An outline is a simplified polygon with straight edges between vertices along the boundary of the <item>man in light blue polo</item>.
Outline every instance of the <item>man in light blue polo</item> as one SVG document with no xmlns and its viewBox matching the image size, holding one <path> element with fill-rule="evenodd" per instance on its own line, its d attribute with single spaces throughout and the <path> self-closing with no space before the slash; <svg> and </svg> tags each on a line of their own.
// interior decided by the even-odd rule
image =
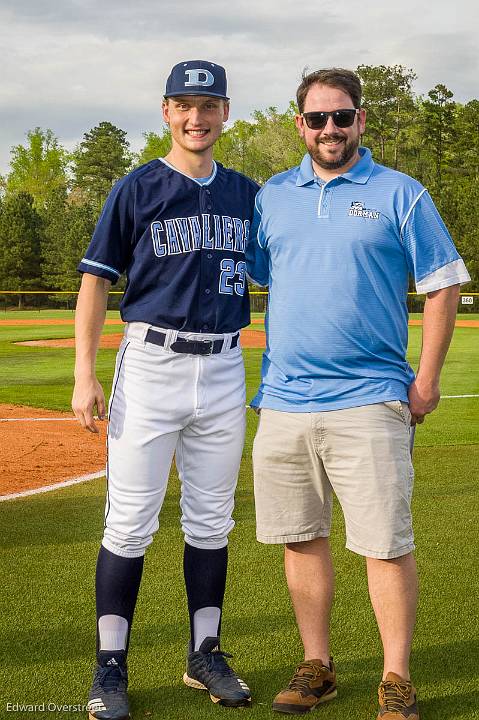
<svg viewBox="0 0 479 720">
<path fill-rule="evenodd" d="M 334 580 L 329 544 L 332 491 L 338 496 L 345 518 L 348 549 L 366 557 L 370 596 L 384 647 L 384 670 L 378 693 L 380 720 L 419 720 L 415 690 L 410 680 L 409 659 L 417 599 L 417 579 L 410 507 L 413 478 L 410 450 L 410 428 L 435 409 L 439 400 L 439 377 L 453 331 L 460 284 L 471 279 L 427 191 L 414 178 L 374 163 L 369 150 L 359 146 L 367 115 L 361 107 L 360 79 L 350 71 L 335 68 L 307 74 L 298 89 L 296 125 L 308 151 L 299 166 L 271 178 L 257 195 L 255 221 L 247 251 L 248 273 L 255 283 L 269 286 L 269 305 L 266 319 L 267 345 L 263 359 L 261 385 L 251 405 L 261 411 L 253 452 L 258 539 L 265 543 L 284 543 L 286 576 L 305 653 L 287 688 L 276 696 L 272 709 L 298 715 L 336 696 L 336 676 L 329 649 L 329 626 Z M 406 305 L 409 275 L 414 278 L 417 291 L 427 294 L 423 320 L 423 344 L 417 376 L 406 360 L 408 314 Z"/>
</svg>

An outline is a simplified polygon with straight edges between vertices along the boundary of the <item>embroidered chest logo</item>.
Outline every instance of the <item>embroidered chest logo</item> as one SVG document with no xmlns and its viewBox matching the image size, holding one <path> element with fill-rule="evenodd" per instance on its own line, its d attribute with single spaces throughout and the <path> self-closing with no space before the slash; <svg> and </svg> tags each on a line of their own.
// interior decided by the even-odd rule
<svg viewBox="0 0 479 720">
<path fill-rule="evenodd" d="M 373 209 L 365 208 L 361 201 L 352 201 L 349 210 L 349 216 L 360 217 L 373 220 L 378 220 L 380 217 L 380 212 Z"/>
</svg>

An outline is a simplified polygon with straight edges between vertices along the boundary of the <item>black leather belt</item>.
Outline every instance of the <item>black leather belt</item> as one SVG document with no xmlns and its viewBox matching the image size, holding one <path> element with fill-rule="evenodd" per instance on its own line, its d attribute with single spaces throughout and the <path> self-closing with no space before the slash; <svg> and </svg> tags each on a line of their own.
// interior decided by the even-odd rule
<svg viewBox="0 0 479 720">
<path fill-rule="evenodd" d="M 183 338 L 179 338 L 169 346 L 171 350 L 178 353 L 184 353 L 198 355 L 206 355 L 217 354 L 223 351 L 224 339 L 208 340 L 191 340 Z M 145 342 L 153 343 L 160 346 L 164 346 L 166 341 L 166 334 L 150 328 L 145 337 Z M 237 346 L 239 338 L 239 332 L 232 336 L 231 341 L 230 350 Z"/>
</svg>

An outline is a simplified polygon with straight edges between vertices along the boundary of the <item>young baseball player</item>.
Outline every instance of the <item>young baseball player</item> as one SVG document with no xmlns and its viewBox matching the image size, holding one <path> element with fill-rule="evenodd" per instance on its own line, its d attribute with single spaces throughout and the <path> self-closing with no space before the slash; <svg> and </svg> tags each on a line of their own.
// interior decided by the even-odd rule
<svg viewBox="0 0 479 720">
<path fill-rule="evenodd" d="M 213 148 L 229 112 L 225 69 L 207 61 L 187 61 L 174 66 L 167 81 L 162 114 L 171 131 L 172 149 L 168 155 L 138 168 L 117 183 L 107 199 L 89 247 L 78 268 L 83 274 L 76 315 L 76 358 L 73 409 L 83 428 L 98 432 L 92 415 L 95 405 L 101 418 L 106 414 L 103 391 L 95 376 L 95 361 L 110 286 L 126 271 L 127 285 L 121 304 L 122 319 L 128 324 L 118 353 L 109 407 L 107 489 L 104 533 L 96 568 L 97 662 L 88 707 L 91 719 L 118 720 L 129 717 L 126 659 L 134 610 L 141 579 L 144 554 L 157 529 L 173 454 L 182 483 L 181 520 L 185 538 L 184 573 L 190 620 L 191 638 L 184 682 L 191 687 L 209 691 L 212 700 L 226 706 L 247 706 L 251 700 L 249 687 L 230 668 L 218 642 L 227 567 L 227 536 L 235 524 L 231 517 L 245 430 L 245 388 L 239 329 L 249 324 L 249 301 L 245 275 L 245 250 L 258 186 L 248 178 L 213 161 Z"/>
</svg>

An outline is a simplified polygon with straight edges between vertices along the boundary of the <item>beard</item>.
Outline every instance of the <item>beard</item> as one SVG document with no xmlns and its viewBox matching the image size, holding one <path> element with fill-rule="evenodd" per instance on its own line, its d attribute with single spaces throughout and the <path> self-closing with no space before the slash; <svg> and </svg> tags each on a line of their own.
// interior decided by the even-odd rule
<svg viewBox="0 0 479 720">
<path fill-rule="evenodd" d="M 322 136 L 320 141 L 310 145 L 308 148 L 309 153 L 316 164 L 320 167 L 327 170 L 333 170 L 338 169 L 344 166 L 355 156 L 360 144 L 360 136 L 350 139 L 346 138 L 342 135 L 336 134 Z M 334 159 L 328 160 L 322 153 L 322 145 L 326 145 L 324 141 L 345 141 L 340 154 Z"/>
</svg>

